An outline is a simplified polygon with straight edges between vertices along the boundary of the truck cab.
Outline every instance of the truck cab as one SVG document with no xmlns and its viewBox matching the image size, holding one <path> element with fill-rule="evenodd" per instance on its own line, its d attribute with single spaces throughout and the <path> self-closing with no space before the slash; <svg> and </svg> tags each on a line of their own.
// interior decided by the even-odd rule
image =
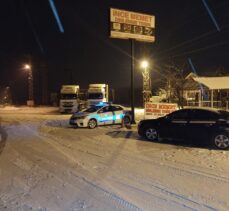
<svg viewBox="0 0 229 211">
<path fill-rule="evenodd" d="M 79 85 L 62 85 L 60 92 L 60 105 L 59 109 L 61 113 L 73 113 L 78 111 L 80 99 L 79 101 Z"/>
<path fill-rule="evenodd" d="M 89 106 L 97 104 L 104 102 L 108 102 L 109 101 L 108 86 L 107 84 L 89 84 L 88 94 L 87 101 L 88 106 Z"/>
</svg>

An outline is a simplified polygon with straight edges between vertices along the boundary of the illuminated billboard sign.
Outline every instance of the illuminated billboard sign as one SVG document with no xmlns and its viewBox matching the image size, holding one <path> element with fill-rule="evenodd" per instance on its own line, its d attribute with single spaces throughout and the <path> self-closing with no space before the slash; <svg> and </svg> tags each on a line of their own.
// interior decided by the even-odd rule
<svg viewBox="0 0 229 211">
<path fill-rule="evenodd" d="M 153 119 L 164 116 L 172 112 L 177 110 L 178 108 L 177 104 L 169 103 L 156 103 L 148 102 L 144 104 L 146 105 L 145 106 L 144 111 L 145 119 Z"/>
<path fill-rule="evenodd" d="M 110 8 L 110 37 L 112 38 L 131 39 L 135 39 L 140 41 L 153 42 L 155 41 L 155 16 L 139 13 L 128 11 L 118 9 Z"/>
</svg>

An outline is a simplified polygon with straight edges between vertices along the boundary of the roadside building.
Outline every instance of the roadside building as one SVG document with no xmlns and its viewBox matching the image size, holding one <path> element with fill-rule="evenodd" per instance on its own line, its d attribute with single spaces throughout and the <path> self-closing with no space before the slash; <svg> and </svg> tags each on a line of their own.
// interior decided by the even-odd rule
<svg viewBox="0 0 229 211">
<path fill-rule="evenodd" d="M 186 105 L 189 106 L 209 107 L 220 108 L 224 108 L 229 109 L 229 76 L 211 77 L 200 77 L 192 73 L 191 73 L 186 77 L 186 81 L 184 87 L 184 97 L 186 100 Z"/>
</svg>

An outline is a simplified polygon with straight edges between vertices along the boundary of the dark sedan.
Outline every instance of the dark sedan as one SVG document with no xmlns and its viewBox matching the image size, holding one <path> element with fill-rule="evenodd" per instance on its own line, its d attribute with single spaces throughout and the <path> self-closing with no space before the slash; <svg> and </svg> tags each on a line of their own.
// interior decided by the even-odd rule
<svg viewBox="0 0 229 211">
<path fill-rule="evenodd" d="M 206 142 L 216 148 L 221 149 L 229 149 L 229 112 L 222 110 L 195 108 L 188 108 L 175 111 L 163 117 L 157 119 L 141 120 L 138 126 L 138 131 L 139 135 L 149 140 L 155 141 L 159 141 L 165 138 L 168 138 L 176 140 L 182 140 L 197 141 L 201 143 L 205 143 Z"/>
</svg>

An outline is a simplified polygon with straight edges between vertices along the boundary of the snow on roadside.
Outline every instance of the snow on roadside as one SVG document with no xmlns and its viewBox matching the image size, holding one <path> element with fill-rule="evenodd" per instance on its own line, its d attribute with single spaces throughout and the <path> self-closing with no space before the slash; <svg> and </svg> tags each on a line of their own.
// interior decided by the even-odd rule
<svg viewBox="0 0 229 211">
<path fill-rule="evenodd" d="M 25 114 L 33 113 L 31 114 L 39 113 L 43 113 L 45 114 L 54 112 L 52 113 L 58 113 L 58 108 L 56 107 L 49 107 L 43 106 L 35 107 L 21 106 L 15 107 L 17 106 L 3 106 L 5 107 L 0 107 L 0 114 L 3 113 L 5 113 L 15 111 L 22 113 L 27 113 Z"/>
<path fill-rule="evenodd" d="M 50 108 L 30 109 L 26 114 L 26 109 L 16 112 L 12 112 L 0 110 L 0 115 L 3 119 L 2 124 L 9 136 L 0 158 L 2 164 L 0 170 L 1 188 L 6 192 L 0 192 L 1 197 L 8 206 L 24 209 L 40 208 L 45 210 L 51 208 L 58 210 L 58 206 L 78 210 L 94 208 L 100 204 L 91 200 L 87 192 L 92 193 L 100 200 L 111 201 L 109 205 L 123 204 L 124 210 L 132 210 L 140 208 L 148 211 L 153 207 L 158 210 L 228 210 L 229 206 L 228 200 L 229 180 L 229 152 L 187 145 L 180 145 L 169 142 L 161 143 L 150 142 L 143 140 L 138 136 L 136 126 L 129 130 L 119 126 L 105 127 L 100 127 L 93 130 L 83 129 L 71 129 L 68 123 L 70 115 L 60 115 Z M 19 189 L 25 191 L 16 200 L 12 199 Z M 140 119 L 143 111 L 136 109 L 136 121 Z M 6 175 L 7 170 L 14 173 L 7 175 L 14 182 L 11 187 Z M 75 195 L 79 197 L 74 199 Z"/>
<path fill-rule="evenodd" d="M 175 202 L 183 203 L 184 210 L 192 207 L 198 210 L 211 210 L 216 207 L 220 210 L 224 210 L 229 206 L 227 202 L 227 193 L 229 181 L 229 152 L 189 146 L 176 145 L 169 143 L 157 143 L 140 140 L 136 133 L 136 128 L 130 131 L 114 129 L 114 130 L 103 127 L 94 130 L 80 129 L 70 129 L 68 130 L 55 123 L 44 126 L 43 130 L 50 135 L 47 137 L 52 137 L 70 152 L 78 151 L 74 158 L 80 161 L 78 165 L 89 171 L 107 172 L 113 176 L 107 176 L 109 185 L 117 191 L 122 197 L 130 200 L 137 201 L 145 194 L 148 199 L 153 203 L 156 208 L 160 208 L 174 210 L 180 210 L 180 207 L 170 202 Z M 163 206 L 161 202 L 149 197 L 147 193 L 153 190 L 154 195 L 159 196 L 163 199 L 163 194 L 167 195 L 166 202 Z M 139 207 L 149 209 L 149 204 L 140 203 Z M 210 188 L 210 184 L 214 184 L 215 189 Z M 135 193 L 139 191 L 142 195 Z M 101 181 L 105 181 L 104 176 Z M 130 132 L 130 136 L 126 137 Z"/>
<path fill-rule="evenodd" d="M 135 108 L 135 118 L 137 122 L 143 119 L 144 119 L 144 109 L 142 108 Z"/>
</svg>

